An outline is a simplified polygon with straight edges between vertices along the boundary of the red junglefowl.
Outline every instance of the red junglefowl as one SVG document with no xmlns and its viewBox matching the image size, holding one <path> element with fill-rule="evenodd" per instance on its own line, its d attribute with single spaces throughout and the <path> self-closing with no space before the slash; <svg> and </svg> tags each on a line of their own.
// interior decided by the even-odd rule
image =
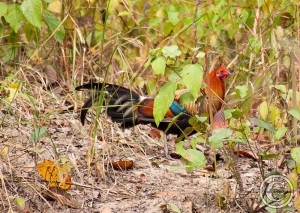
<svg viewBox="0 0 300 213">
<path fill-rule="evenodd" d="M 85 118 L 88 110 L 92 105 L 95 102 L 99 99 L 101 93 L 100 91 L 103 86 L 106 98 L 107 113 L 115 123 L 116 122 L 121 123 L 123 127 L 130 127 L 139 124 L 145 124 L 149 123 L 156 127 L 153 115 L 154 97 L 144 97 L 126 88 L 116 85 L 104 83 L 89 83 L 77 87 L 76 90 L 87 89 L 95 89 L 98 91 L 94 96 L 87 99 L 81 110 L 81 123 L 84 125 Z M 208 113 L 208 102 L 206 97 L 208 93 L 208 86 L 206 86 L 205 91 L 201 91 L 197 100 L 191 103 L 184 104 L 180 105 L 180 96 L 188 90 L 180 90 L 176 92 L 174 100 L 168 110 L 164 119 L 162 120 L 157 128 L 163 130 L 167 130 L 167 133 L 180 135 L 186 128 L 191 126 L 189 123 L 189 119 L 196 114 L 199 115 L 204 112 Z M 224 80 L 231 74 L 228 68 L 222 65 L 209 73 L 208 77 L 203 81 L 210 84 L 212 98 L 211 98 L 213 114 L 214 114 L 221 109 L 224 100 L 225 92 L 225 84 Z M 171 120 L 176 116 L 178 116 L 175 121 Z M 173 122 L 174 122 L 170 128 L 169 124 Z"/>
</svg>

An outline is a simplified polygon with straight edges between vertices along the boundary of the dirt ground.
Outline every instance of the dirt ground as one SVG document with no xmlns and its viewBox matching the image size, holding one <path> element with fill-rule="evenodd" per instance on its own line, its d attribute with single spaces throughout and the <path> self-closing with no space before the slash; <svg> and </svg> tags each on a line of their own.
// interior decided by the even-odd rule
<svg viewBox="0 0 300 213">
<path fill-rule="evenodd" d="M 204 168 L 195 170 L 189 174 L 185 169 L 185 162 L 179 159 L 165 158 L 163 142 L 159 139 L 154 139 L 149 136 L 150 126 L 140 125 L 130 129 L 122 130 L 117 124 L 113 123 L 104 115 L 99 118 L 99 124 L 96 143 L 92 136 L 91 120 L 95 117 L 88 116 L 88 123 L 83 127 L 80 122 L 78 110 L 71 111 L 63 110 L 69 108 L 67 99 L 73 97 L 73 94 L 67 94 L 68 98 L 58 98 L 49 94 L 42 96 L 46 101 L 37 103 L 33 106 L 21 97 L 17 97 L 10 105 L 2 105 L 0 115 L 2 122 L 0 134 L 1 186 L 2 184 L 0 211 L 7 212 L 10 208 L 16 212 L 80 212 L 123 213 L 140 212 L 144 213 L 173 212 L 248 212 L 247 203 L 257 204 L 259 196 L 259 185 L 261 181 L 257 162 L 253 159 L 242 157 L 238 158 L 236 167 L 243 183 L 238 184 L 229 169 L 229 164 L 220 150 L 221 160 L 217 161 L 217 172 L 211 172 Z M 45 194 L 48 185 L 38 173 L 36 167 L 37 163 L 48 159 L 55 161 L 59 159 L 70 163 L 72 168 L 71 172 L 73 185 L 62 197 L 62 201 L 50 199 Z M 133 168 L 128 170 L 116 170 L 112 168 L 111 163 L 117 160 L 132 160 L 134 164 Z M 30 136 L 36 127 L 45 127 L 48 133 L 36 143 L 30 141 Z M 167 141 L 171 154 L 175 149 L 174 136 L 170 136 Z M 17 203 L 18 198 L 22 198 L 25 203 L 21 208 Z M 203 151 L 208 149 L 204 146 L 199 146 Z M 212 156 L 207 155 L 209 165 Z M 220 206 L 217 201 L 222 201 Z M 94 156 L 91 154 L 94 149 Z"/>
</svg>

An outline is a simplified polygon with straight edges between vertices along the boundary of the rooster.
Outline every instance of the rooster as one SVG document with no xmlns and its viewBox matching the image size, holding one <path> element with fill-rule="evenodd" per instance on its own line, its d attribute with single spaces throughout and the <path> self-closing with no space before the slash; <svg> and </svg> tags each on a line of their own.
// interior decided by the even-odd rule
<svg viewBox="0 0 300 213">
<path fill-rule="evenodd" d="M 203 81 L 210 86 L 211 92 L 208 91 L 208 86 L 206 86 L 205 90 L 201 90 L 196 101 L 185 104 L 180 104 L 180 96 L 189 90 L 185 89 L 176 91 L 174 100 L 168 110 L 163 120 L 162 120 L 157 128 L 163 130 L 167 133 L 180 135 L 187 127 L 192 127 L 188 120 L 195 115 L 199 115 L 202 113 L 208 113 L 209 109 L 208 101 L 206 97 L 211 93 L 212 110 L 214 114 L 221 109 L 225 95 L 225 79 L 231 74 L 229 69 L 226 66 L 223 65 L 213 70 Z M 130 127 L 139 124 L 145 124 L 149 123 L 155 125 L 153 114 L 154 98 L 142 96 L 128 89 L 121 86 L 105 83 L 88 83 L 75 88 L 76 90 L 87 89 L 95 89 L 99 92 L 102 88 L 106 93 L 106 98 L 107 114 L 114 122 L 121 123 L 123 127 Z M 101 92 L 87 99 L 81 110 L 81 122 L 83 126 L 85 119 L 88 110 L 96 100 L 99 100 Z"/>
</svg>

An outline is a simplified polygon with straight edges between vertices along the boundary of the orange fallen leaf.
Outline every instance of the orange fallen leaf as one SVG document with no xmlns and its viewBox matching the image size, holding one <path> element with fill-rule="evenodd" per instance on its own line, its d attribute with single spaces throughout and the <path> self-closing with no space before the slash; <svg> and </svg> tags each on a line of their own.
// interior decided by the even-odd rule
<svg viewBox="0 0 300 213">
<path fill-rule="evenodd" d="M 112 163 L 114 169 L 118 170 L 131 169 L 133 166 L 133 162 L 132 160 L 128 161 L 124 161 L 120 160 L 121 161 L 116 161 Z"/>
<path fill-rule="evenodd" d="M 72 182 L 71 181 L 71 177 L 70 173 L 71 169 L 70 165 L 68 163 L 61 165 L 54 164 L 54 162 L 50 160 L 46 160 L 38 164 L 37 167 L 38 172 L 45 180 L 49 182 L 49 187 L 58 187 L 65 190 L 69 190 L 71 187 Z"/>
</svg>

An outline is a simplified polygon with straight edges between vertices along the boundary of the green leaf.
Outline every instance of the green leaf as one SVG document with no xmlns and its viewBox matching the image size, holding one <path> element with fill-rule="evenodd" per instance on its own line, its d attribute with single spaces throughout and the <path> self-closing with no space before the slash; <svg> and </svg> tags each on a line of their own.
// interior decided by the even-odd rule
<svg viewBox="0 0 300 213">
<path fill-rule="evenodd" d="M 171 203 L 167 204 L 169 205 L 171 210 L 173 211 L 171 212 L 177 213 L 181 213 L 181 212 L 180 208 L 176 205 Z"/>
<path fill-rule="evenodd" d="M 26 36 L 26 38 L 29 42 L 34 41 L 38 42 L 40 38 L 40 33 L 38 29 L 34 26 L 27 22 L 28 23 L 24 24 L 23 29 Z"/>
<path fill-rule="evenodd" d="M 184 146 L 185 142 L 183 141 L 181 141 L 177 143 L 176 146 L 176 152 L 180 155 L 182 156 L 185 152 L 186 151 L 183 146 Z"/>
<path fill-rule="evenodd" d="M 298 120 L 300 120 L 300 112 L 296 109 L 292 109 L 287 112 Z"/>
<path fill-rule="evenodd" d="M 185 150 L 183 147 L 184 143 L 184 141 L 180 141 L 180 142 L 176 144 L 176 152 L 180 155 L 186 160 L 192 163 L 191 167 L 192 166 L 203 167 L 206 163 L 206 159 L 203 153 L 195 149 L 189 149 Z"/>
<path fill-rule="evenodd" d="M 195 115 L 196 119 L 201 122 L 203 122 L 208 121 L 208 117 L 207 116 L 203 116 Z"/>
<path fill-rule="evenodd" d="M 203 69 L 201 65 L 197 64 L 190 64 L 185 66 L 184 66 L 182 71 L 181 72 L 182 76 L 182 80 L 181 81 L 183 85 L 185 85 L 195 99 L 198 95 L 199 94 L 203 78 Z"/>
<path fill-rule="evenodd" d="M 62 25 L 58 28 L 59 24 L 60 26 L 60 21 L 50 12 L 46 10 L 43 13 L 43 17 L 49 28 L 52 33 L 55 32 L 54 34 L 54 38 L 60 43 L 62 43 L 65 36 L 65 30 L 63 26 Z"/>
<path fill-rule="evenodd" d="M 278 90 L 282 92 L 283 93 L 287 93 L 287 89 L 285 85 L 274 85 L 270 87 L 273 88 L 273 87 Z"/>
<path fill-rule="evenodd" d="M 279 154 L 266 154 L 262 156 L 263 161 L 264 160 L 268 160 L 278 158 Z"/>
<path fill-rule="evenodd" d="M 168 22 L 164 22 L 163 27 L 163 34 L 164 36 L 168 36 L 172 31 L 174 27 L 172 24 L 173 23 Z"/>
<path fill-rule="evenodd" d="M 193 96 L 190 92 L 185 92 L 187 93 L 183 93 L 180 97 L 180 104 L 183 104 L 181 105 L 194 101 L 194 97 Z"/>
<path fill-rule="evenodd" d="M 278 123 L 278 119 L 280 119 L 281 113 L 280 109 L 274 104 L 271 104 L 269 107 L 269 115 L 270 121 L 276 123 L 274 124 Z"/>
<path fill-rule="evenodd" d="M 237 95 L 238 94 L 240 98 L 245 98 L 248 92 L 248 86 L 246 85 L 242 85 L 244 86 L 236 86 L 237 91 Z"/>
<path fill-rule="evenodd" d="M 30 136 L 30 140 L 34 142 L 38 142 L 41 138 L 45 136 L 47 132 L 45 128 L 37 128 L 33 131 L 35 132 L 32 132 Z"/>
<path fill-rule="evenodd" d="M 223 143 L 222 140 L 232 135 L 232 131 L 230 129 L 224 128 L 218 128 L 220 129 L 215 129 L 212 134 L 209 138 L 209 142 L 210 142 L 212 147 L 215 148 L 221 148 L 223 147 Z"/>
<path fill-rule="evenodd" d="M 160 56 L 154 60 L 151 64 L 153 70 L 156 75 L 161 74 L 163 75 L 165 71 L 166 65 L 166 58 L 162 56 Z"/>
<path fill-rule="evenodd" d="M 266 120 L 266 119 L 268 115 L 268 111 L 269 111 L 267 102 L 265 101 L 264 101 L 260 104 L 259 108 L 260 116 L 262 120 Z"/>
<path fill-rule="evenodd" d="M 205 56 L 205 52 L 200 52 L 202 51 L 198 52 L 199 53 L 195 56 L 198 58 L 204 58 Z"/>
<path fill-rule="evenodd" d="M 263 121 L 256 118 L 252 118 L 252 122 L 253 121 L 258 125 L 263 128 L 266 129 L 275 134 L 276 132 L 275 128 L 271 125 Z"/>
<path fill-rule="evenodd" d="M 175 82 L 179 82 L 181 80 L 181 76 L 179 76 L 179 73 L 174 71 L 175 70 L 170 70 L 169 68 L 168 72 L 168 76 L 167 76 L 169 81 Z"/>
<path fill-rule="evenodd" d="M 288 129 L 286 128 L 288 127 L 281 127 L 276 131 L 275 136 L 275 141 L 278 141 L 284 136 Z"/>
<path fill-rule="evenodd" d="M 178 49 L 178 46 L 174 45 L 170 46 L 164 46 L 162 50 L 163 55 L 167 58 L 170 57 L 170 58 L 174 58 L 181 55 L 182 52 Z"/>
<path fill-rule="evenodd" d="M 199 136 L 196 138 L 192 138 L 190 142 L 192 148 L 195 149 L 196 149 L 196 145 L 199 143 L 203 143 L 204 145 L 205 141 L 205 138 L 204 140 L 203 136 L 199 135 L 201 136 Z"/>
<path fill-rule="evenodd" d="M 19 5 L 15 4 L 10 4 L 12 5 L 8 5 L 7 12 L 7 13 L 4 17 L 6 21 L 7 22 L 8 22 L 11 28 L 17 33 L 19 29 L 22 25 L 25 19 L 22 13 Z"/>
<path fill-rule="evenodd" d="M 8 10 L 7 4 L 4 2 L 0 2 L 0 17 L 6 14 L 7 12 L 7 8 Z"/>
<path fill-rule="evenodd" d="M 300 147 L 294 147 L 296 148 L 292 148 L 291 151 L 291 156 L 297 163 L 298 165 L 300 162 Z"/>
<path fill-rule="evenodd" d="M 226 120 L 230 119 L 233 115 L 231 114 L 236 110 L 234 109 L 227 109 L 223 111 L 225 116 L 225 120 Z"/>
<path fill-rule="evenodd" d="M 183 158 L 189 161 L 194 165 L 192 166 L 200 167 L 204 167 L 206 163 L 206 159 L 203 153 L 195 149 L 187 149 L 185 153 L 183 154 L 185 155 L 182 155 Z"/>
<path fill-rule="evenodd" d="M 29 22 L 40 30 L 42 25 L 42 1 L 40 0 L 24 0 L 21 6 L 22 11 L 24 15 L 28 21 Z"/>
<path fill-rule="evenodd" d="M 26 208 L 25 207 L 25 202 L 24 198 L 17 196 L 16 198 L 16 202 L 18 206 L 22 209 Z"/>
<path fill-rule="evenodd" d="M 244 22 L 248 19 L 249 15 L 248 11 L 244 9 L 242 9 L 242 13 L 241 16 L 242 22 Z"/>
<path fill-rule="evenodd" d="M 223 147 L 224 145 L 222 141 L 223 140 L 215 140 L 210 142 L 210 147 L 214 149 L 219 149 Z"/>
<path fill-rule="evenodd" d="M 250 49 L 256 52 L 257 53 L 259 52 L 261 48 L 261 44 L 260 39 L 258 36 L 250 36 L 248 40 L 249 42 Z"/>
<path fill-rule="evenodd" d="M 175 6 L 171 5 L 173 6 L 170 6 L 167 10 L 167 12 L 168 18 L 173 25 L 177 25 L 175 24 L 179 23 L 180 19 L 178 17 L 179 13 Z"/>
<path fill-rule="evenodd" d="M 156 125 L 158 126 L 160 122 L 165 116 L 167 112 L 167 111 L 174 100 L 175 93 L 177 86 L 178 85 L 172 82 L 168 82 L 163 85 L 158 94 L 155 98 L 154 102 L 154 106 L 153 113 Z"/>
</svg>

